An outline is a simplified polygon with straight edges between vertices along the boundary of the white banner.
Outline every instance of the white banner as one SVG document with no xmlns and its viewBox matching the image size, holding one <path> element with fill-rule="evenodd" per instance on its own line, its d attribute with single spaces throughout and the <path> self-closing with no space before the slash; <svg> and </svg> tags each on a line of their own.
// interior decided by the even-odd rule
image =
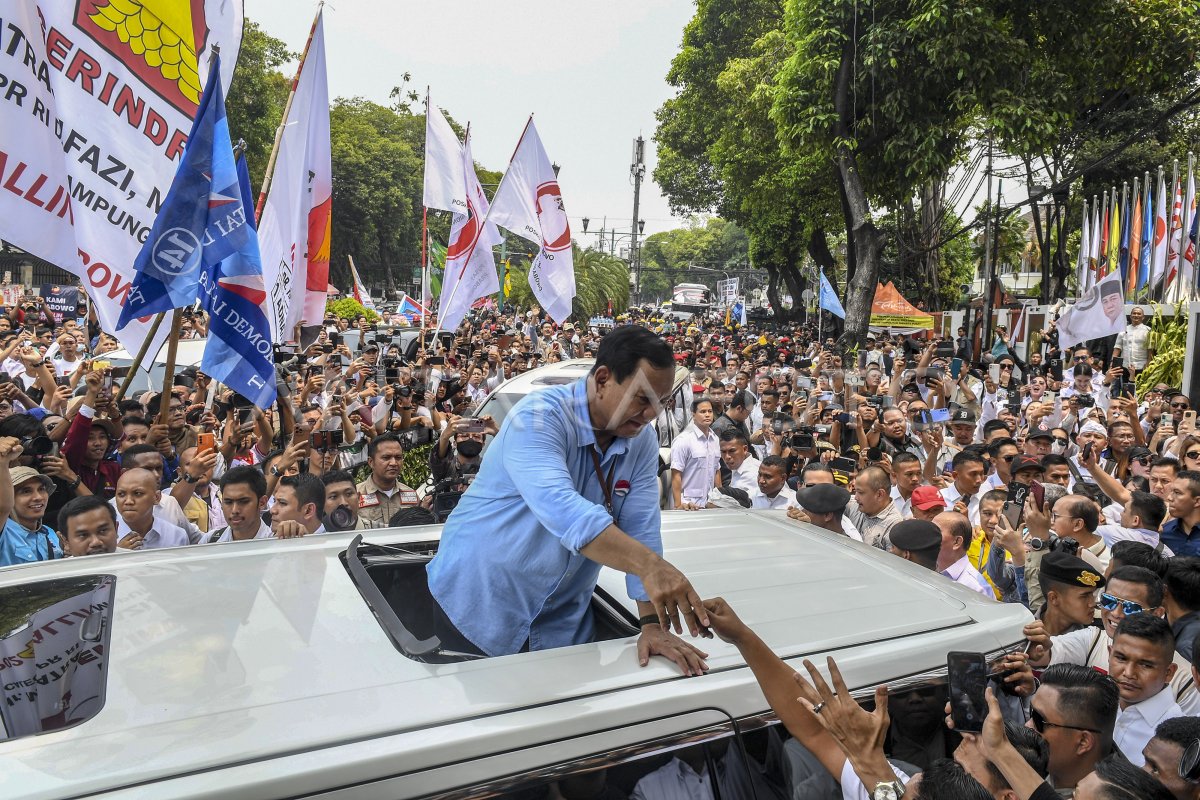
<svg viewBox="0 0 1200 800">
<path fill-rule="evenodd" d="M 739 295 L 739 278 L 731 278 L 718 281 L 717 283 L 719 300 L 724 305 L 731 305 L 736 302 Z"/>
<path fill-rule="evenodd" d="M 1060 349 L 1065 352 L 1082 342 L 1105 337 L 1121 332 L 1126 326 L 1124 310 L 1123 282 L 1119 270 L 1106 276 L 1090 289 L 1083 293 L 1079 299 L 1058 317 L 1056 324 Z"/>
<path fill-rule="evenodd" d="M 441 330 L 454 331 L 477 299 L 499 292 L 499 281 L 492 248 L 503 240 L 495 225 L 486 221 L 489 205 L 475 172 L 468 130 L 460 155 L 466 183 L 465 194 L 468 199 L 468 214 L 454 214 L 446 256 L 438 315 L 438 325 Z"/>
<path fill-rule="evenodd" d="M 426 96 L 426 129 L 424 175 L 423 204 L 426 208 L 443 210 L 463 214 L 467 213 L 467 180 L 461 155 L 462 146 L 442 111 L 432 103 L 430 96 Z"/>
<path fill-rule="evenodd" d="M 243 17 L 241 0 L 142 3 L 131 0 L 0 0 L 0 237 L 80 277 L 105 330 L 113 332 L 131 284 L 134 263 L 175 174 L 202 90 L 202 80 L 213 46 L 221 46 L 223 87 L 229 87 L 240 46 Z M 127 349 L 135 353 L 147 334 L 149 318 L 132 322 L 117 336 Z M 171 326 L 163 324 L 157 339 L 165 339 Z"/>
<path fill-rule="evenodd" d="M 319 325 L 323 319 L 328 286 L 331 214 L 331 156 L 329 106 L 322 15 L 318 13 L 296 85 L 295 92 L 278 148 L 278 154 L 258 229 L 265 284 L 269 288 L 268 315 L 275 342 L 292 341 L 296 325 Z"/>
</svg>

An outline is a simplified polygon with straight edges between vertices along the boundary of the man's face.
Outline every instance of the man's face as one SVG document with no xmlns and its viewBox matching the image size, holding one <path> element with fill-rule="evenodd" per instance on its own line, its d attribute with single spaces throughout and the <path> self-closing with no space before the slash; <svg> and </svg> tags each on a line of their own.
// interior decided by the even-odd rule
<svg viewBox="0 0 1200 800">
<path fill-rule="evenodd" d="M 912 514 L 915 519 L 931 522 L 940 514 L 945 511 L 945 505 L 936 505 L 926 509 L 918 508 L 915 504 L 912 508 Z"/>
<path fill-rule="evenodd" d="M 380 479 L 389 484 L 398 478 L 403 462 L 403 449 L 399 442 L 385 441 L 376 446 L 374 455 L 367 460 L 376 480 Z"/>
<path fill-rule="evenodd" d="M 980 502 L 979 507 L 980 526 L 990 539 L 994 535 L 1004 503 L 998 500 L 985 500 Z"/>
<path fill-rule="evenodd" d="M 109 440 L 107 432 L 102 428 L 98 426 L 93 426 L 89 431 L 87 443 L 87 456 L 90 461 L 100 461 L 104 456 L 109 446 Z"/>
<path fill-rule="evenodd" d="M 1149 472 L 1149 476 L 1150 492 L 1168 502 L 1176 473 L 1174 469 L 1168 466 L 1153 466 Z"/>
<path fill-rule="evenodd" d="M 1195 512 L 1198 505 L 1196 496 L 1192 494 L 1189 481 L 1182 478 L 1176 478 L 1173 482 L 1167 501 L 1172 516 L 1181 518 L 1185 518 Z"/>
<path fill-rule="evenodd" d="M 918 462 L 907 462 L 894 469 L 896 483 L 902 493 L 906 496 L 911 495 L 912 491 L 920 484 L 921 478 L 921 464 Z"/>
<path fill-rule="evenodd" d="M 706 402 L 699 405 L 693 413 L 693 420 L 696 425 L 706 431 L 712 424 L 714 420 L 714 411 L 711 403 Z"/>
<path fill-rule="evenodd" d="M 1043 482 L 1046 483 L 1056 484 L 1065 487 L 1069 486 L 1070 474 L 1068 465 L 1051 465 L 1046 468 L 1043 477 Z"/>
<path fill-rule="evenodd" d="M 1178 427 L 1183 418 L 1184 413 L 1190 409 L 1190 402 L 1188 398 L 1182 395 L 1174 395 L 1170 401 L 1170 407 L 1174 426 Z"/>
<path fill-rule="evenodd" d="M 635 436 L 652 421 L 669 399 L 673 385 L 674 367 L 656 368 L 643 359 L 634 371 L 621 382 L 617 382 L 613 373 L 606 366 L 597 367 L 592 375 L 590 390 L 589 405 L 593 425 L 616 436 L 626 438 Z"/>
<path fill-rule="evenodd" d="M 1111 442 L 1112 448 L 1115 453 L 1125 453 L 1135 444 L 1135 438 L 1132 428 L 1126 424 L 1121 424 L 1112 426 L 1111 435 Z"/>
<path fill-rule="evenodd" d="M 1090 351 L 1086 349 L 1078 349 L 1073 355 L 1073 360 L 1076 365 L 1082 364 L 1086 364 L 1090 365 L 1092 360 Z"/>
<path fill-rule="evenodd" d="M 1044 436 L 1039 436 L 1035 438 L 1026 438 L 1024 449 L 1026 454 L 1039 458 L 1048 455 L 1052 452 L 1052 439 Z"/>
<path fill-rule="evenodd" d="M 326 487 L 324 514 L 331 514 L 338 506 L 347 506 L 357 522 L 360 496 L 355 484 L 351 482 L 332 483 Z"/>
<path fill-rule="evenodd" d="M 169 402 L 169 406 L 168 427 L 172 430 L 180 430 L 185 424 L 184 404 L 178 398 L 172 397 Z"/>
<path fill-rule="evenodd" d="M 1123 317 L 1123 304 L 1121 295 L 1117 293 L 1103 295 L 1101 302 L 1104 312 L 1109 319 L 1115 321 Z"/>
<path fill-rule="evenodd" d="M 954 482 L 960 493 L 967 498 L 976 494 L 983 483 L 986 475 L 985 467 L 980 463 L 973 461 L 968 461 L 960 468 L 953 470 Z"/>
<path fill-rule="evenodd" d="M 1082 523 L 1071 513 L 1077 500 L 1068 497 L 1064 497 L 1056 501 L 1053 507 L 1051 515 L 1051 529 L 1061 537 L 1068 537 L 1075 538 L 1082 527 Z"/>
<path fill-rule="evenodd" d="M 1048 771 L 1050 776 L 1067 774 L 1078 768 L 1078 749 L 1085 731 L 1071 726 L 1082 723 L 1070 715 L 1071 708 L 1065 708 L 1061 702 L 1059 689 L 1055 686 L 1042 686 L 1030 700 L 1030 706 L 1037 716 L 1046 721 L 1041 734 L 1047 743 L 1049 751 Z M 1032 713 L 1026 727 L 1036 730 Z"/>
<path fill-rule="evenodd" d="M 160 497 L 156 476 L 147 469 L 133 468 L 123 473 L 117 482 L 115 498 L 117 510 L 129 527 L 140 527 L 152 518 L 154 508 Z"/>
<path fill-rule="evenodd" d="M 131 459 L 127 463 L 123 462 L 123 466 L 127 468 L 135 468 L 147 470 L 153 474 L 161 487 L 164 469 L 163 460 L 158 453 L 142 453 L 135 456 Z"/>
<path fill-rule="evenodd" d="M 148 441 L 149 429 L 147 426 L 137 423 L 129 423 L 124 425 L 123 429 L 124 435 L 120 443 L 120 450 L 123 451 L 137 444 L 143 444 Z"/>
<path fill-rule="evenodd" d="M 300 502 L 293 487 L 281 485 L 276 488 L 274 502 L 270 510 L 272 523 L 287 520 L 291 520 L 305 524 L 309 521 L 306 514 L 312 513 L 311 509 L 304 507 Z"/>
<path fill-rule="evenodd" d="M 244 533 L 250 530 L 257 530 L 261 522 L 260 514 L 266 504 L 267 496 L 257 497 L 249 484 L 235 483 L 229 483 L 221 490 L 221 499 L 222 509 L 226 520 L 232 528 Z"/>
<path fill-rule="evenodd" d="M 735 387 L 739 390 L 743 390 L 747 388 L 749 383 L 749 377 L 744 373 L 739 372 L 735 377 Z"/>
<path fill-rule="evenodd" d="M 906 420 L 904 414 L 901 410 L 894 408 L 884 410 L 882 423 L 885 434 L 894 439 L 900 439 L 905 436 L 906 428 Z"/>
<path fill-rule="evenodd" d="M 45 513 L 49 494 L 45 486 L 40 478 L 29 478 L 14 488 L 14 514 L 18 519 L 30 521 L 39 521 Z"/>
<path fill-rule="evenodd" d="M 1143 584 L 1119 580 L 1109 580 L 1104 589 L 1105 593 L 1122 600 L 1127 600 L 1138 604 L 1144 609 L 1141 613 L 1147 613 L 1160 614 L 1159 609 L 1153 609 L 1149 607 L 1149 588 Z M 1110 638 L 1115 637 L 1117 627 L 1126 616 L 1123 603 L 1118 603 L 1114 610 L 1101 609 L 1101 618 L 1106 631 Z"/>
<path fill-rule="evenodd" d="M 757 479 L 759 489 L 761 493 L 770 497 L 774 497 L 785 487 L 786 477 L 784 470 L 776 466 L 766 465 L 760 465 L 759 471 Z"/>
<path fill-rule="evenodd" d="M 1142 750 L 1145 762 L 1142 769 L 1158 780 L 1178 800 L 1195 800 L 1200 794 L 1200 787 L 1184 779 L 1180 774 L 1179 769 L 1184 750 L 1179 744 L 1154 736 Z"/>
<path fill-rule="evenodd" d="M 760 400 L 762 412 L 764 416 L 775 413 L 778 407 L 778 397 L 770 395 L 763 395 Z"/>
<path fill-rule="evenodd" d="M 950 426 L 955 443 L 960 446 L 965 446 L 971 444 L 974 438 L 975 428 L 975 424 L 964 422 L 955 422 Z"/>
<path fill-rule="evenodd" d="M 1140 325 L 1144 320 L 1145 315 L 1143 309 L 1136 307 L 1130 312 L 1130 321 L 1132 325 Z"/>
<path fill-rule="evenodd" d="M 1092 444 L 1092 449 L 1096 452 L 1097 456 L 1107 445 L 1107 437 L 1103 434 L 1093 431 L 1086 431 L 1077 435 L 1077 443 L 1081 449 L 1088 444 Z"/>
<path fill-rule="evenodd" d="M 723 442 L 720 444 L 720 453 L 723 461 L 728 468 L 735 471 L 739 468 L 748 456 L 748 449 L 745 444 L 738 441 Z"/>
<path fill-rule="evenodd" d="M 854 487 L 854 497 L 860 508 L 866 515 L 874 515 L 878 513 L 886 506 L 889 496 L 887 492 L 879 491 L 872 488 L 866 480 L 856 480 Z"/>
<path fill-rule="evenodd" d="M 1019 451 L 1015 445 L 1009 445 L 1007 444 L 1000 447 L 997 456 L 993 461 L 997 472 L 1003 483 L 1008 483 L 1011 478 L 1011 466 Z"/>
<path fill-rule="evenodd" d="M 1121 699 L 1124 704 L 1133 704 L 1148 699 L 1163 690 L 1174 674 L 1173 651 L 1142 638 L 1128 635 L 1117 635 L 1110 652 L 1109 673 L 1117 684 Z"/>
<path fill-rule="evenodd" d="M 66 555 L 75 557 L 115 552 L 118 539 L 116 526 L 109 512 L 102 508 L 95 508 L 84 513 L 75 515 L 68 520 L 67 531 L 59 537 Z"/>
<path fill-rule="evenodd" d="M 73 359 L 77 351 L 78 344 L 73 336 L 63 336 L 60 346 L 60 350 L 65 357 L 69 360 Z"/>
</svg>

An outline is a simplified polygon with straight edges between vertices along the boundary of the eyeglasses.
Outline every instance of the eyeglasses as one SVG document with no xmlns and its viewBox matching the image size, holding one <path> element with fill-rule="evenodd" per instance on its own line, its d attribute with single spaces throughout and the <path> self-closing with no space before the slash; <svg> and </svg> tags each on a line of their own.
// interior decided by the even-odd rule
<svg viewBox="0 0 1200 800">
<path fill-rule="evenodd" d="M 1185 457 L 1189 459 L 1200 459 L 1200 450 L 1192 450 L 1185 453 Z"/>
<path fill-rule="evenodd" d="M 1057 444 L 1065 446 L 1065 445 L 1069 444 L 1069 439 L 1065 438 L 1054 437 L 1053 442 Z"/>
<path fill-rule="evenodd" d="M 1114 611 L 1120 605 L 1125 616 L 1132 616 L 1143 612 L 1146 610 L 1141 604 L 1134 601 L 1122 599 L 1108 593 L 1101 593 L 1098 605 L 1103 611 Z"/>
<path fill-rule="evenodd" d="M 1090 359 L 1090 355 L 1074 355 L 1074 361 L 1085 361 Z"/>
<path fill-rule="evenodd" d="M 1034 707 L 1030 705 L 1030 717 L 1035 729 L 1038 733 L 1044 733 L 1045 727 L 1052 727 L 1075 730 L 1087 731 L 1099 734 L 1101 732 L 1093 728 L 1054 723 L 1049 721 Z"/>
<path fill-rule="evenodd" d="M 1069 519 L 1073 518 L 1073 515 L 1065 513 L 1061 513 L 1052 510 L 1050 517 L 1051 522 L 1057 519 Z"/>
</svg>

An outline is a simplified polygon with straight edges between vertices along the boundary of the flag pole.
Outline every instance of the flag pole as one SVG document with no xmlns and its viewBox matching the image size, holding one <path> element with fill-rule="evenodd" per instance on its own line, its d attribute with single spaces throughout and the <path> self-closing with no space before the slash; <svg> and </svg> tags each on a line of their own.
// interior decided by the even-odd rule
<svg viewBox="0 0 1200 800">
<path fill-rule="evenodd" d="M 176 362 L 177 349 L 181 327 L 182 317 L 180 308 L 173 308 L 172 325 L 168 343 L 168 348 L 163 380 L 163 387 L 160 397 L 160 404 L 159 415 L 161 424 L 167 424 L 169 417 L 169 406 Z"/>
<path fill-rule="evenodd" d="M 494 203 L 489 204 L 488 211 L 479 227 L 480 233 L 472 243 L 463 261 L 463 265 L 446 304 L 448 308 L 460 284 L 462 276 L 473 255 L 475 249 L 487 225 Z M 509 168 L 507 168 L 498 185 L 496 191 L 493 195 L 493 199 L 498 196 L 508 176 L 512 161 L 523 142 L 533 118 L 531 113 L 510 159 Z M 464 144 L 469 134 L 470 126 L 468 122 L 467 132 L 464 137 Z M 442 320 L 439 315 L 438 324 L 438 330 L 441 328 Z"/>
<path fill-rule="evenodd" d="M 305 63 L 314 34 L 324 6 L 324 0 L 320 1 L 294 77 L 291 84 L 279 126 L 275 135 L 272 148 L 261 186 L 255 209 L 255 219 L 256 223 L 260 220 L 272 179 L 283 132 L 294 100 L 299 79 Z"/>
<path fill-rule="evenodd" d="M 114 403 L 119 403 L 123 399 L 128 388 L 139 367 L 144 361 L 149 347 L 156 336 L 166 312 L 158 312 L 147 334 L 142 343 L 140 348 L 122 382 L 114 398 Z"/>
<path fill-rule="evenodd" d="M 1088 202 L 1085 196 L 1082 201 L 1082 210 L 1081 239 L 1078 260 L 1078 284 L 1081 293 L 1086 290 L 1087 285 L 1088 267 L 1088 239 L 1090 235 L 1088 220 Z"/>
</svg>

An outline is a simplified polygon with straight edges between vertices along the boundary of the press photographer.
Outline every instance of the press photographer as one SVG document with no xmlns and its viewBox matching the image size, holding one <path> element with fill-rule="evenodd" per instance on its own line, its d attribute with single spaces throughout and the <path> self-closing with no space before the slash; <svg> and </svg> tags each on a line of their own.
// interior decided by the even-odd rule
<svg viewBox="0 0 1200 800">
<path fill-rule="evenodd" d="M 432 477 L 436 483 L 456 474 L 476 473 L 481 462 L 485 436 L 498 434 L 498 427 L 492 417 L 486 416 L 481 418 L 465 417 L 452 417 L 439 436 L 436 446 L 430 450 L 429 461 Z"/>
</svg>

